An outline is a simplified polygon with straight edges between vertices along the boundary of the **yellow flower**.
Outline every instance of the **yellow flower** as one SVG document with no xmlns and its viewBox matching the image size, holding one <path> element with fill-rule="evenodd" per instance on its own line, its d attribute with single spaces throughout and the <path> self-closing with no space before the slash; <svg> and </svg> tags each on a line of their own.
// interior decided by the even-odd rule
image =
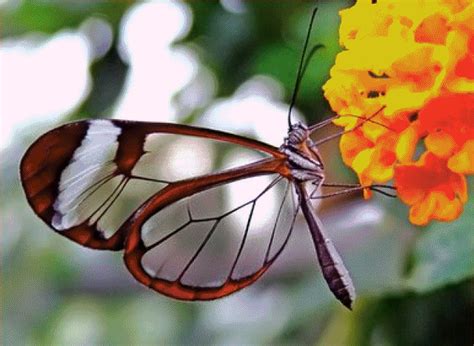
<svg viewBox="0 0 474 346">
<path fill-rule="evenodd" d="M 396 161 L 396 146 L 400 129 L 408 125 L 408 121 L 401 122 L 399 121 L 390 123 L 386 121 L 387 128 L 383 127 L 379 125 L 366 122 L 363 126 L 345 134 L 341 137 L 340 148 L 344 163 L 351 167 L 357 173 L 360 182 L 363 186 L 367 186 L 373 183 L 383 183 L 388 181 L 393 178 L 394 172 L 394 165 Z M 367 198 L 371 196 L 370 190 L 365 190 L 363 195 Z"/>
<path fill-rule="evenodd" d="M 418 0 L 406 1 L 384 0 L 358 0 L 354 6 L 341 12 L 340 44 L 347 49 L 337 55 L 335 64 L 330 72 L 330 78 L 323 87 L 325 96 L 333 110 L 341 116 L 333 122 L 349 131 L 341 137 L 340 148 L 344 162 L 356 172 L 362 185 L 388 181 L 394 177 L 401 199 L 410 206 L 410 220 L 417 224 L 425 224 L 432 219 L 448 221 L 458 217 L 467 198 L 467 190 L 460 187 L 465 180 L 465 174 L 474 174 L 474 25 L 474 3 L 470 0 Z M 442 191 L 428 184 L 422 184 L 415 189 L 414 180 L 418 184 L 423 175 L 442 175 Z M 425 150 L 420 159 L 413 164 L 414 157 L 423 141 Z M 355 115 L 360 117 L 344 117 L 344 115 Z M 415 173 L 423 172 L 419 179 Z M 366 198 L 371 195 L 364 191 Z M 457 191 L 454 195 L 447 191 Z M 365 123 L 364 118 L 371 118 Z"/>
</svg>

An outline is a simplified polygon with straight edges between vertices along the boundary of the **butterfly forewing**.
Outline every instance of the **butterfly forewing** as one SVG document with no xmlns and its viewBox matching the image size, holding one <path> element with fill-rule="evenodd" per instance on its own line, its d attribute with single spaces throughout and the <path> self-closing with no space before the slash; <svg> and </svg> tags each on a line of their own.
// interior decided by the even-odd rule
<svg viewBox="0 0 474 346">
<path fill-rule="evenodd" d="M 221 158 L 229 153 L 228 144 L 243 151 L 251 151 L 259 159 L 278 154 L 278 150 L 268 145 L 249 139 L 221 132 L 181 125 L 158 123 L 146 123 L 109 120 L 91 120 L 68 124 L 48 132 L 37 140 L 26 153 L 21 164 L 21 178 L 29 203 L 37 214 L 50 226 L 59 233 L 88 247 L 119 250 L 123 247 L 127 230 L 119 228 L 135 210 L 150 197 L 174 181 L 210 173 L 222 168 L 214 163 L 214 158 Z"/>
</svg>

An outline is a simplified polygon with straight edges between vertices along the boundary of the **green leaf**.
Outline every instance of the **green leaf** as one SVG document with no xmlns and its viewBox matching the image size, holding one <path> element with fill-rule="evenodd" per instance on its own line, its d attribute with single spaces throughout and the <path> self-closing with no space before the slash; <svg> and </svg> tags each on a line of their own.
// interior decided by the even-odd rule
<svg viewBox="0 0 474 346">
<path fill-rule="evenodd" d="M 426 229 L 426 233 L 417 240 L 413 254 L 413 266 L 407 281 L 407 286 L 419 292 L 424 292 L 436 289 L 450 284 L 459 282 L 466 279 L 474 276 L 474 202 L 471 192 L 470 200 L 466 205 L 462 216 L 456 221 L 449 223 L 436 223 L 432 226 Z"/>
</svg>

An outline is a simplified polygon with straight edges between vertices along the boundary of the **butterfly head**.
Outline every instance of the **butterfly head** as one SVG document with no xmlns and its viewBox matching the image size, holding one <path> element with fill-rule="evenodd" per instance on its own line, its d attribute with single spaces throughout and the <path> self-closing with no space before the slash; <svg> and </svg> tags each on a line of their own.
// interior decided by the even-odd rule
<svg viewBox="0 0 474 346">
<path fill-rule="evenodd" d="M 291 125 L 290 129 L 289 129 L 287 138 L 285 140 L 285 145 L 289 146 L 296 147 L 300 146 L 302 143 L 306 142 L 309 138 L 310 133 L 308 127 L 302 123 L 301 122 L 297 122 L 297 123 Z"/>
</svg>

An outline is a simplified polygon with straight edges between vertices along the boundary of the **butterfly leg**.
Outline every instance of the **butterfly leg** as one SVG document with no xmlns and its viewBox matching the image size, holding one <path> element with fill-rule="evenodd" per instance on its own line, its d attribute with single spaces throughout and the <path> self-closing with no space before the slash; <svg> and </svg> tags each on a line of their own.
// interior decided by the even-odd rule
<svg viewBox="0 0 474 346">
<path fill-rule="evenodd" d="M 362 190 L 367 189 L 374 191 L 389 197 L 395 198 L 397 196 L 382 189 L 396 190 L 396 188 L 392 186 L 388 185 L 380 184 L 375 184 L 364 186 L 357 184 L 349 184 L 327 183 L 319 184 L 324 187 L 335 188 L 341 187 L 345 189 L 338 191 L 334 192 L 323 195 L 317 195 L 318 189 L 320 185 L 315 182 L 311 183 L 317 187 L 313 190 L 310 195 L 310 199 L 322 199 L 336 196 L 348 193 Z"/>
</svg>

